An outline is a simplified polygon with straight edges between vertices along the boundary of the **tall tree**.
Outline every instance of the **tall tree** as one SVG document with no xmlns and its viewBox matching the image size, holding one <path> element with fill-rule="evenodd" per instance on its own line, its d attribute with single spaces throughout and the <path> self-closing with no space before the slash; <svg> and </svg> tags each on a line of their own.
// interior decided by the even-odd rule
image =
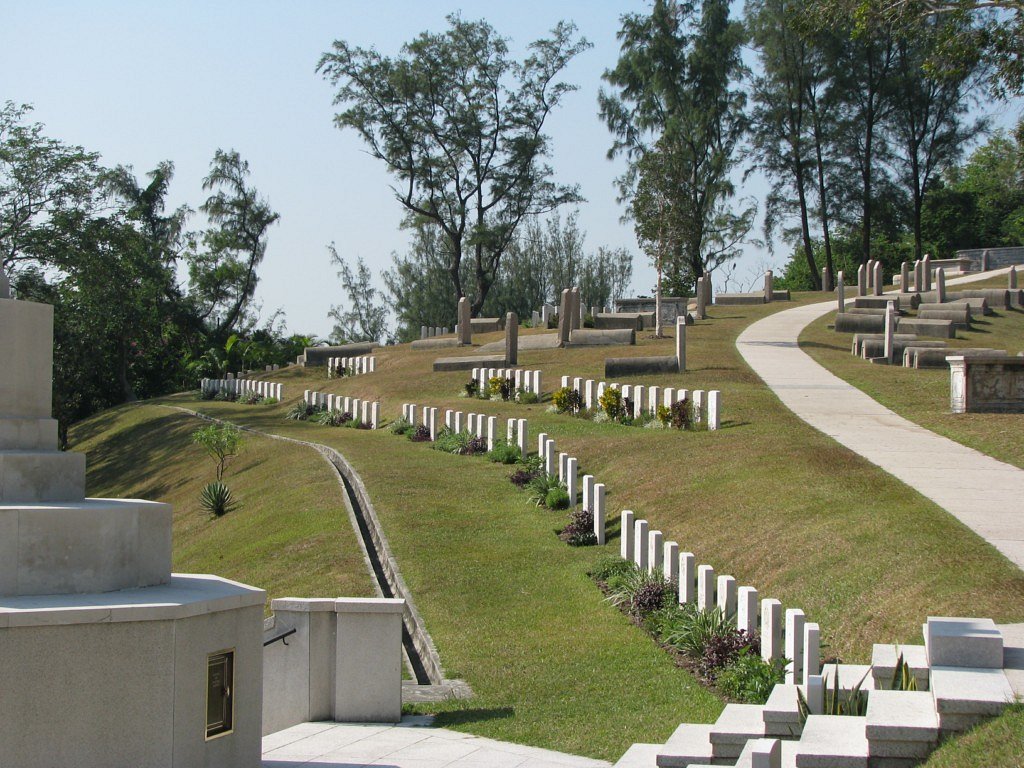
<svg viewBox="0 0 1024 768">
<path fill-rule="evenodd" d="M 211 164 L 210 171 L 203 183 L 203 189 L 212 193 L 200 209 L 214 226 L 204 234 L 203 241 L 206 251 L 191 258 L 190 271 L 193 292 L 203 307 L 201 317 L 207 322 L 210 335 L 217 339 L 225 338 L 236 325 L 253 298 L 258 281 L 257 268 L 266 253 L 268 229 L 280 218 L 253 186 L 248 186 L 249 164 L 236 152 L 217 149 Z"/>
<path fill-rule="evenodd" d="M 394 194 L 409 214 L 433 222 L 443 233 L 449 249 L 448 271 L 456 299 L 466 294 L 462 268 L 465 252 L 471 254 L 474 291 L 470 308 L 475 315 L 483 306 L 503 256 L 523 219 L 581 200 L 577 187 L 555 184 L 546 159 L 550 153 L 550 139 L 542 131 L 548 115 L 575 86 L 556 79 L 574 56 L 589 46 L 569 23 L 558 23 L 549 37 L 530 44 L 531 54 L 520 63 L 509 56 L 508 43 L 485 21 L 469 22 L 450 14 L 448 30 L 440 34 L 424 33 L 403 46 L 400 56 L 392 58 L 338 40 L 319 60 L 318 69 L 338 89 L 333 103 L 345 107 L 334 119 L 339 128 L 352 128 L 363 138 L 373 156 L 383 161 L 399 181 Z"/>
<path fill-rule="evenodd" d="M 619 181 L 621 199 L 631 201 L 637 179 L 637 162 L 655 142 L 661 142 L 661 150 L 674 155 L 673 164 L 681 169 L 673 207 L 681 235 L 681 251 L 672 263 L 669 281 L 673 291 L 687 291 L 696 277 L 737 253 L 733 249 L 721 247 L 721 243 L 731 241 L 747 211 L 735 216 L 727 205 L 735 190 L 729 176 L 736 161 L 735 150 L 746 128 L 743 91 L 733 86 L 744 70 L 740 56 L 743 35 L 742 24 L 730 19 L 727 0 L 703 0 L 699 14 L 695 2 L 670 3 L 666 0 L 656 0 L 649 15 L 627 14 L 621 20 L 619 61 L 602 75 L 612 90 L 599 93 L 599 112 L 614 138 L 608 157 L 625 156 L 630 165 Z"/>
<path fill-rule="evenodd" d="M 369 341 L 381 342 L 384 338 L 387 328 L 387 310 L 382 301 L 383 297 L 380 291 L 373 285 L 371 272 L 361 257 L 357 258 L 354 271 L 339 254 L 333 243 L 328 248 L 332 262 L 338 269 L 338 275 L 348 299 L 349 310 L 340 305 L 333 305 L 327 315 L 336 322 L 332 334 L 332 340 L 338 343 L 345 343 Z"/>
<path fill-rule="evenodd" d="M 451 259 L 449 246 L 443 232 L 434 222 L 413 220 L 408 225 L 412 231 L 412 239 L 406 255 L 392 254 L 392 267 L 382 275 L 397 322 L 395 337 L 398 342 L 408 342 L 419 338 L 420 326 L 425 325 L 438 327 L 453 324 L 457 316 L 457 296 L 452 292 L 448 269 Z"/>
</svg>

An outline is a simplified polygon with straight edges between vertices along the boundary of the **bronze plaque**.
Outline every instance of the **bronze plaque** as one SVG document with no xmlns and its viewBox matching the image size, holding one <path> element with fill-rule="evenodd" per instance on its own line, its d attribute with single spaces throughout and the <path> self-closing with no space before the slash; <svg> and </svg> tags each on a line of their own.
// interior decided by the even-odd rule
<svg viewBox="0 0 1024 768">
<path fill-rule="evenodd" d="M 206 736 L 207 739 L 230 732 L 233 727 L 233 650 L 208 655 Z"/>
</svg>

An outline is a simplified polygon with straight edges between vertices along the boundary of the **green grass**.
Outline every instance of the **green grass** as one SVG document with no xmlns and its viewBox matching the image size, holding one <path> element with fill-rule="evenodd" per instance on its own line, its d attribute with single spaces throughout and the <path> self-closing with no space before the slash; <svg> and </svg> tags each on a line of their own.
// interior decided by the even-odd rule
<svg viewBox="0 0 1024 768">
<path fill-rule="evenodd" d="M 212 573 L 267 589 L 269 599 L 286 596 L 329 597 L 344 595 L 373 596 L 374 587 L 339 493 L 338 482 L 330 467 L 311 450 L 247 433 L 240 453 L 229 465 L 224 479 L 241 505 L 238 510 L 218 519 L 201 510 L 198 500 L 201 487 L 214 479 L 214 462 L 200 446 L 192 445 L 190 434 L 204 423 L 197 418 L 151 405 L 125 405 L 102 413 L 76 425 L 70 433 L 75 450 L 88 453 L 88 491 L 91 496 L 144 498 L 173 504 L 173 567 L 180 572 Z"/>
<path fill-rule="evenodd" d="M 978 726 L 966 733 L 948 740 L 923 764 L 922 768 L 1024 768 L 1024 705 L 1016 704 L 1011 706 L 1000 716 Z"/>
<path fill-rule="evenodd" d="M 1024 468 L 1024 414 L 951 414 L 949 404 L 950 375 L 948 369 L 907 369 L 900 366 L 883 366 L 871 364 L 850 354 L 852 334 L 837 334 L 830 328 L 834 323 L 835 313 L 831 313 L 808 326 L 800 336 L 800 347 L 820 364 L 887 407 L 921 426 L 1008 463 Z M 1007 350 L 1012 356 L 1024 350 L 1024 313 L 1020 309 L 997 310 L 995 315 L 975 318 L 971 331 L 958 331 L 957 338 L 948 342 L 949 347 L 981 347 Z M 993 278 L 964 288 L 1006 288 L 1006 278 Z"/>
<path fill-rule="evenodd" d="M 920 641 L 920 624 L 927 615 L 984 615 L 1003 621 L 1024 620 L 1024 576 L 987 543 L 924 497 L 795 418 L 739 358 L 734 339 L 750 322 L 794 303 L 741 307 L 712 307 L 710 319 L 688 329 L 688 372 L 620 381 L 723 391 L 723 428 L 715 433 L 644 430 L 546 413 L 547 403 L 528 406 L 459 398 L 468 373 L 433 374 L 430 363 L 441 354 L 404 347 L 379 349 L 377 374 L 328 381 L 323 369 L 286 369 L 271 376 L 285 384 L 285 402 L 273 407 L 250 407 L 179 396 L 168 400 L 273 432 L 329 444 L 343 452 L 363 478 L 402 570 L 450 677 L 465 678 L 477 693 L 473 700 L 427 708 L 441 713 L 439 723 L 493 737 L 614 760 L 634 741 L 663 741 L 681 721 L 713 721 L 722 705 L 607 602 L 585 574 L 589 564 L 602 554 L 618 551 L 618 512 L 629 508 L 707 563 L 791 607 L 799 607 L 822 626 L 826 656 L 866 662 L 874 642 Z M 307 388 L 383 401 L 384 418 L 398 418 L 403 401 L 501 416 L 528 417 L 532 447 L 543 430 L 606 485 L 610 524 L 608 546 L 581 549 L 566 547 L 554 536 L 566 517 L 533 507 L 505 478 L 513 470 L 478 457 L 451 456 L 393 435 L 285 421 L 282 416 Z M 640 334 L 637 347 L 523 351 L 520 364 L 542 370 L 545 390 L 554 390 L 562 374 L 602 379 L 605 357 L 673 353 L 674 341 Z M 822 294 L 805 294 L 796 301 L 819 301 Z"/>
</svg>

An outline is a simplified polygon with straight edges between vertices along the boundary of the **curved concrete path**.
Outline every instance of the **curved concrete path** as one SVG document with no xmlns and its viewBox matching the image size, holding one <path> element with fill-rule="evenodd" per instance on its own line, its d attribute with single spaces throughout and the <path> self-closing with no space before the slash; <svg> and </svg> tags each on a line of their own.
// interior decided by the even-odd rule
<svg viewBox="0 0 1024 768">
<path fill-rule="evenodd" d="M 835 300 L 783 310 L 750 325 L 735 342 L 740 354 L 789 409 L 806 422 L 922 493 L 991 543 L 1018 567 L 1024 569 L 1024 471 L 936 434 L 900 416 L 822 367 L 798 347 L 798 336 L 807 325 L 836 308 Z M 948 286 L 985 279 L 1006 271 L 1000 270 L 948 280 Z"/>
</svg>

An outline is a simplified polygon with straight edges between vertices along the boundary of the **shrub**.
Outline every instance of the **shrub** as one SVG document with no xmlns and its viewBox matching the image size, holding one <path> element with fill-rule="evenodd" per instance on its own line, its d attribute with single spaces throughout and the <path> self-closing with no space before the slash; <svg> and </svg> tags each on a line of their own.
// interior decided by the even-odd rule
<svg viewBox="0 0 1024 768">
<path fill-rule="evenodd" d="M 653 612 L 663 608 L 664 604 L 671 591 L 671 585 L 661 577 L 650 573 L 651 578 L 646 579 L 637 589 L 634 593 L 630 605 L 630 613 L 638 618 L 642 618 Z"/>
<path fill-rule="evenodd" d="M 339 363 L 333 367 L 332 373 L 334 378 L 342 378 L 348 375 L 349 371 L 348 368 Z"/>
<path fill-rule="evenodd" d="M 298 402 L 287 411 L 285 418 L 290 420 L 305 421 L 317 411 L 312 405 L 302 402 Z"/>
<path fill-rule="evenodd" d="M 347 421 L 351 421 L 352 417 L 350 413 L 340 413 L 336 411 L 323 410 L 317 412 L 310 417 L 312 421 L 322 426 L 339 427 Z"/>
<path fill-rule="evenodd" d="M 606 583 L 614 576 L 618 576 L 627 572 L 635 569 L 635 565 L 630 561 L 615 555 L 608 555 L 600 559 L 592 568 L 589 572 L 590 576 L 597 581 Z"/>
<path fill-rule="evenodd" d="M 391 423 L 390 430 L 393 434 L 400 435 L 405 435 L 410 433 L 415 430 L 415 426 L 405 418 L 401 418 Z"/>
<path fill-rule="evenodd" d="M 216 462 L 216 479 L 219 483 L 223 478 L 227 463 L 239 452 L 242 442 L 242 435 L 238 428 L 228 424 L 210 424 L 195 430 L 192 434 L 192 442 L 204 448 L 207 452 Z"/>
<path fill-rule="evenodd" d="M 537 404 L 540 400 L 539 396 L 533 392 L 529 392 L 521 388 L 517 391 L 515 399 L 521 404 Z"/>
<path fill-rule="evenodd" d="M 560 534 L 560 538 L 571 546 L 588 546 L 597 544 L 597 537 L 594 531 L 594 516 L 590 510 L 581 509 L 572 511 L 569 515 L 570 522 Z"/>
<path fill-rule="evenodd" d="M 505 401 L 511 400 L 515 392 L 513 379 L 496 376 L 489 379 L 488 383 L 490 396 L 495 399 L 499 399 Z"/>
<path fill-rule="evenodd" d="M 446 426 L 441 429 L 437 435 L 433 447 L 435 449 L 447 453 L 460 454 L 464 453 L 470 439 L 467 433 L 457 432 Z"/>
<path fill-rule="evenodd" d="M 848 690 L 842 690 L 837 669 L 833 680 L 828 679 L 824 680 L 824 710 L 823 714 L 837 716 L 862 716 L 866 715 L 868 694 L 862 688 L 867 676 L 871 674 L 869 669 L 857 684 Z M 801 723 L 805 722 L 807 717 L 810 713 L 807 702 L 802 690 L 798 688 L 797 692 L 798 700 L 798 706 Z"/>
<path fill-rule="evenodd" d="M 258 394 L 254 392 L 250 392 L 242 395 L 238 398 L 238 403 L 246 405 L 254 405 L 262 402 L 263 398 Z"/>
<path fill-rule="evenodd" d="M 660 404 L 657 408 L 657 418 L 665 427 L 671 426 L 672 422 L 672 412 L 670 408 Z"/>
<path fill-rule="evenodd" d="M 680 607 L 680 609 L 662 628 L 661 641 L 688 655 L 696 661 L 703 659 L 705 650 L 714 638 L 726 634 L 732 630 L 721 610 L 717 608 L 710 611 L 700 611 L 692 603 Z"/>
<path fill-rule="evenodd" d="M 581 410 L 583 402 L 579 391 L 568 387 L 561 387 L 553 393 L 552 400 L 554 406 L 559 413 L 570 413 L 577 414 Z"/>
<path fill-rule="evenodd" d="M 610 420 L 616 421 L 621 419 L 626 413 L 621 391 L 616 387 L 607 387 L 604 391 L 599 399 L 599 404 L 602 410 Z"/>
<path fill-rule="evenodd" d="M 218 392 L 211 389 L 205 390 L 200 390 L 200 396 L 202 400 L 207 401 L 214 400 L 217 398 Z"/>
<path fill-rule="evenodd" d="M 509 476 L 510 481 L 519 488 L 523 489 L 530 485 L 533 480 L 538 476 L 535 473 L 528 469 L 518 469 Z"/>
<path fill-rule="evenodd" d="M 267 405 L 275 405 L 279 402 L 278 398 L 274 397 L 266 397 L 262 399 L 262 404 Z"/>
<path fill-rule="evenodd" d="M 547 499 L 549 492 L 562 486 L 557 478 L 547 475 L 546 472 L 541 471 L 533 476 L 533 479 L 529 482 L 528 489 L 530 492 L 530 501 L 534 503 L 538 506 L 546 506 Z"/>
<path fill-rule="evenodd" d="M 461 452 L 465 455 L 475 455 L 487 453 L 487 442 L 486 438 L 474 437 L 469 439 L 464 450 Z"/>
<path fill-rule="evenodd" d="M 683 430 L 691 429 L 693 426 L 693 419 L 692 404 L 688 397 L 674 403 L 671 407 L 671 426 L 676 429 Z"/>
<path fill-rule="evenodd" d="M 424 425 L 419 425 L 408 433 L 409 439 L 414 442 L 429 442 L 431 439 L 429 428 Z"/>
<path fill-rule="evenodd" d="M 743 648 L 739 652 L 735 660 L 719 672 L 716 681 L 722 694 L 731 699 L 750 704 L 765 704 L 775 685 L 784 683 L 786 660 L 780 659 L 769 661 L 762 659 L 759 653 L 754 652 L 747 648 Z"/>
<path fill-rule="evenodd" d="M 510 465 L 518 462 L 521 457 L 521 452 L 517 446 L 504 440 L 496 440 L 494 449 L 487 453 L 487 458 L 492 462 Z"/>
<path fill-rule="evenodd" d="M 472 379 L 464 385 L 465 396 L 470 398 L 479 396 L 479 383 L 476 379 Z"/>
<path fill-rule="evenodd" d="M 232 402 L 236 401 L 238 396 L 236 394 L 229 392 L 225 390 L 221 390 L 215 394 L 214 399 L 218 401 L 228 402 Z"/>
<path fill-rule="evenodd" d="M 710 679 L 714 678 L 720 670 L 735 661 L 741 650 L 747 649 L 754 653 L 760 653 L 760 646 L 757 637 L 748 637 L 745 631 L 730 627 L 727 631 L 711 636 L 705 646 L 700 662 L 701 672 Z"/>
<path fill-rule="evenodd" d="M 661 574 L 640 569 L 630 562 L 631 567 L 612 573 L 606 581 L 608 595 L 606 599 L 637 618 L 644 619 L 649 614 L 663 609 L 672 595 L 671 584 L 665 581 Z"/>
<path fill-rule="evenodd" d="M 200 495 L 200 505 L 204 510 L 217 517 L 223 516 L 237 509 L 239 505 L 235 500 L 231 491 L 226 485 L 218 480 L 205 486 Z"/>
<path fill-rule="evenodd" d="M 559 487 L 550 489 L 547 493 L 545 499 L 544 506 L 552 510 L 564 510 L 569 508 L 570 504 L 569 495 L 564 487 L 560 486 Z"/>
</svg>

